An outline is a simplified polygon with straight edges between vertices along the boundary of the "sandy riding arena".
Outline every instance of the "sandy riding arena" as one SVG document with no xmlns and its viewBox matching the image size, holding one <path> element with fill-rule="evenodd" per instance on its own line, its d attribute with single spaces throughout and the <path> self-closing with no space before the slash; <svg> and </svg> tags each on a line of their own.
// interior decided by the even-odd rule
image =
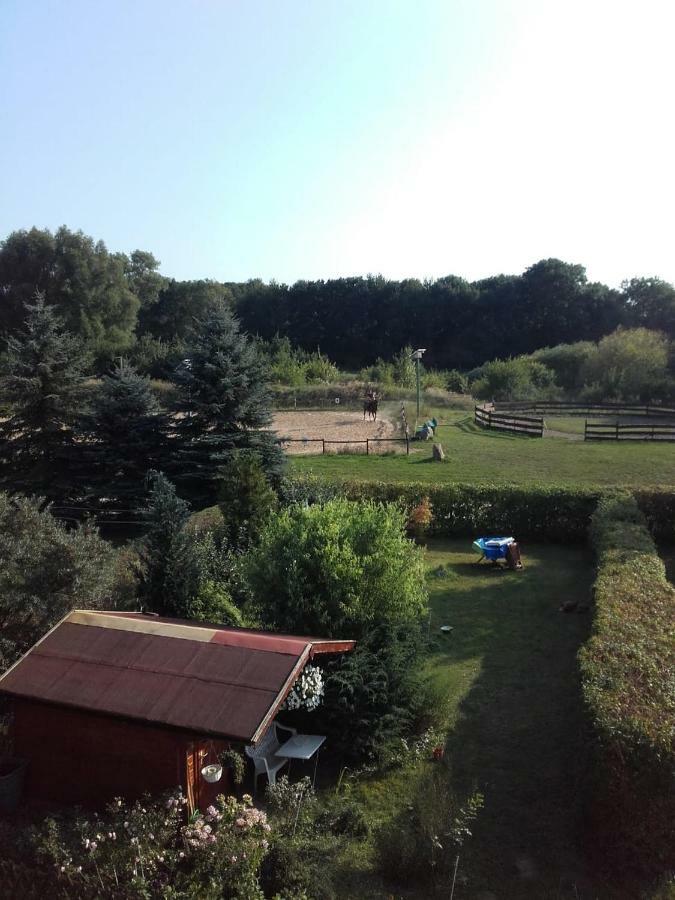
<svg viewBox="0 0 675 900">
<path fill-rule="evenodd" d="M 355 443 L 330 443 L 330 441 L 363 441 L 367 439 L 400 437 L 393 423 L 380 412 L 376 422 L 363 419 L 363 413 L 354 411 L 281 411 L 274 414 L 272 426 L 279 438 L 289 438 L 293 440 L 281 444 L 288 454 L 321 454 L 323 450 L 322 438 L 325 442 L 326 453 L 346 452 L 351 453 L 366 453 L 366 445 Z M 404 444 L 385 442 L 370 445 L 370 451 L 379 453 L 406 449 Z M 319 440 L 312 443 L 310 439 Z"/>
</svg>

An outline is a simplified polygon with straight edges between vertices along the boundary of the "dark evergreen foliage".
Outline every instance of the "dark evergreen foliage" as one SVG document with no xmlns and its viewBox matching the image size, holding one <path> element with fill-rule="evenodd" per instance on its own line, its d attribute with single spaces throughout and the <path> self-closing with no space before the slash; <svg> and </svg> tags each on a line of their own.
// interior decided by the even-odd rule
<svg viewBox="0 0 675 900">
<path fill-rule="evenodd" d="M 103 377 L 99 388 L 92 401 L 92 409 L 84 424 L 80 472 L 90 491 L 113 502 L 122 500 L 128 503 L 135 503 L 145 496 L 145 475 L 148 470 L 162 468 L 166 446 L 167 416 L 161 410 L 147 377 L 141 376 L 122 358 L 111 373 Z"/>
<path fill-rule="evenodd" d="M 229 591 L 230 584 L 237 581 L 236 560 L 220 536 L 210 531 L 200 532 L 185 527 L 189 516 L 189 505 L 177 496 L 174 485 L 160 472 L 152 471 L 149 475 L 150 497 L 145 516 L 149 527 L 142 544 L 141 557 L 143 567 L 140 590 L 140 600 L 152 611 L 166 615 L 232 625 L 244 625 L 242 616 Z"/>
<path fill-rule="evenodd" d="M 8 349 L 3 364 L 0 390 L 3 403 L 8 405 L 9 416 L 0 426 L 2 465 L 2 481 L 17 489 L 57 496 L 63 492 L 68 467 L 74 458 L 73 425 L 82 411 L 84 375 L 87 360 L 79 340 L 65 331 L 53 307 L 46 304 L 44 294 L 37 293 L 33 303 L 26 306 L 27 316 L 23 330 L 8 339 Z"/>
<path fill-rule="evenodd" d="M 143 566 L 139 592 L 140 600 L 155 612 L 164 613 L 170 612 L 170 602 L 168 598 L 170 591 L 168 575 L 176 557 L 178 541 L 184 525 L 188 519 L 190 507 L 188 503 L 177 496 L 174 485 L 160 472 L 151 470 L 148 474 L 149 499 L 145 514 L 145 518 L 148 528 L 141 551 Z"/>
<path fill-rule="evenodd" d="M 247 451 L 235 451 L 227 464 L 221 468 L 218 478 L 218 501 L 223 519 L 223 528 L 228 542 L 231 546 L 243 549 L 256 541 L 269 515 L 277 507 L 277 498 L 268 481 L 261 465 L 255 454 Z"/>
<path fill-rule="evenodd" d="M 210 310 L 204 318 L 196 322 L 188 356 L 176 374 L 176 381 L 181 389 L 181 400 L 178 406 L 179 417 L 176 423 L 177 452 L 172 462 L 172 472 L 193 496 L 208 500 L 212 498 L 219 467 L 227 464 L 235 451 L 255 451 L 265 472 L 277 474 L 282 466 L 283 454 L 274 442 L 274 436 L 264 429 L 271 421 L 270 400 L 265 381 L 265 371 L 254 345 L 240 330 L 238 322 L 223 303 Z"/>
<path fill-rule="evenodd" d="M 428 696 L 423 677 L 420 673 L 423 643 L 419 627 L 412 625 L 400 626 L 380 625 L 363 638 L 351 653 L 343 655 L 329 664 L 326 671 L 324 704 L 312 715 L 312 727 L 325 730 L 330 736 L 331 744 L 346 760 L 359 760 L 366 756 L 374 758 L 392 741 L 413 731 Z"/>
</svg>

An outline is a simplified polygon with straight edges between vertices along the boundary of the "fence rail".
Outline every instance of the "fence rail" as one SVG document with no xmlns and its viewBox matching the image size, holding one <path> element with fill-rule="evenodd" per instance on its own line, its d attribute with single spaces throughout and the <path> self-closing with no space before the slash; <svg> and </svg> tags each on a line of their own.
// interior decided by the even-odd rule
<svg viewBox="0 0 675 900">
<path fill-rule="evenodd" d="M 311 444 L 322 444 L 322 454 L 326 455 L 326 447 L 333 444 L 340 445 L 365 445 L 365 454 L 370 455 L 372 444 L 389 443 L 405 443 L 406 447 L 406 455 L 410 454 L 410 438 L 408 436 L 400 438 L 384 438 L 352 439 L 344 440 L 317 438 L 276 438 L 275 443 L 282 445 L 292 443 L 299 443 L 304 445 Z"/>
<path fill-rule="evenodd" d="M 675 425 L 660 424 L 648 425 L 643 424 L 605 423 L 596 423 L 585 420 L 584 441 L 605 441 L 610 440 L 619 441 L 634 440 L 675 442 Z"/>
<path fill-rule="evenodd" d="M 480 426 L 494 430 L 525 435 L 535 437 L 543 437 L 544 425 L 543 418 L 519 415 L 512 415 L 496 411 L 493 404 L 483 404 L 482 406 L 476 405 L 474 409 L 474 422 Z"/>
<path fill-rule="evenodd" d="M 602 414 L 615 415 L 619 414 L 652 417 L 666 417 L 675 419 L 675 408 L 665 406 L 645 404 L 603 403 L 598 403 L 575 401 L 506 401 L 498 403 L 500 412 L 528 411 L 555 414 L 583 415 Z"/>
</svg>

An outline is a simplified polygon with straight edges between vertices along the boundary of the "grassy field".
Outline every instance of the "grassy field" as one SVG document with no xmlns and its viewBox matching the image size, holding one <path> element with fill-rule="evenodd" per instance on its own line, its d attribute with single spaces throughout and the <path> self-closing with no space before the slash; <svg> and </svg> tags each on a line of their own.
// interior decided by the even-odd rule
<svg viewBox="0 0 675 900">
<path fill-rule="evenodd" d="M 483 430 L 474 425 L 472 416 L 464 410 L 426 410 L 435 414 L 439 422 L 437 438 L 443 446 L 446 457 L 444 464 L 431 461 L 431 443 L 411 443 L 411 456 L 336 455 L 296 457 L 290 463 L 294 472 L 309 472 L 330 478 L 395 481 L 499 483 L 585 485 L 675 485 L 675 444 L 588 443 L 560 437 L 530 438 Z"/>
<path fill-rule="evenodd" d="M 430 671 L 447 700 L 448 732 L 446 759 L 450 760 L 450 777 L 460 797 L 477 787 L 485 796 L 485 805 L 475 825 L 473 837 L 461 850 L 455 898 L 514 900 L 550 898 L 584 900 L 621 897 L 621 893 L 605 890 L 588 873 L 579 850 L 582 839 L 579 822 L 586 760 L 585 739 L 576 655 L 590 628 L 590 615 L 558 612 L 561 601 L 588 596 L 592 578 L 592 562 L 586 549 L 537 545 L 523 547 L 525 568 L 522 573 L 499 573 L 484 564 L 477 566 L 468 540 L 431 541 L 427 553 L 432 609 L 430 632 L 437 645 L 430 659 Z M 387 819 L 396 810 L 405 807 L 425 769 L 439 763 L 419 763 L 417 767 L 366 782 L 360 791 L 373 824 Z M 430 894 L 406 886 L 386 885 L 374 876 L 367 844 L 354 845 L 342 863 L 344 898 L 421 897 Z M 449 637 L 438 631 L 443 623 L 454 627 Z"/>
</svg>

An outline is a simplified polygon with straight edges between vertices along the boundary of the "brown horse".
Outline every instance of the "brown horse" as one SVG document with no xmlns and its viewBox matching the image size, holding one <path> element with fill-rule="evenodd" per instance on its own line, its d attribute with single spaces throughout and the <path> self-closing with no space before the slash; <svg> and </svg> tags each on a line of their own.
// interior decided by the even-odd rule
<svg viewBox="0 0 675 900">
<path fill-rule="evenodd" d="M 368 414 L 370 420 L 377 421 L 378 401 L 377 397 L 373 397 L 364 399 L 363 409 L 365 422 L 366 414 Z"/>
</svg>

